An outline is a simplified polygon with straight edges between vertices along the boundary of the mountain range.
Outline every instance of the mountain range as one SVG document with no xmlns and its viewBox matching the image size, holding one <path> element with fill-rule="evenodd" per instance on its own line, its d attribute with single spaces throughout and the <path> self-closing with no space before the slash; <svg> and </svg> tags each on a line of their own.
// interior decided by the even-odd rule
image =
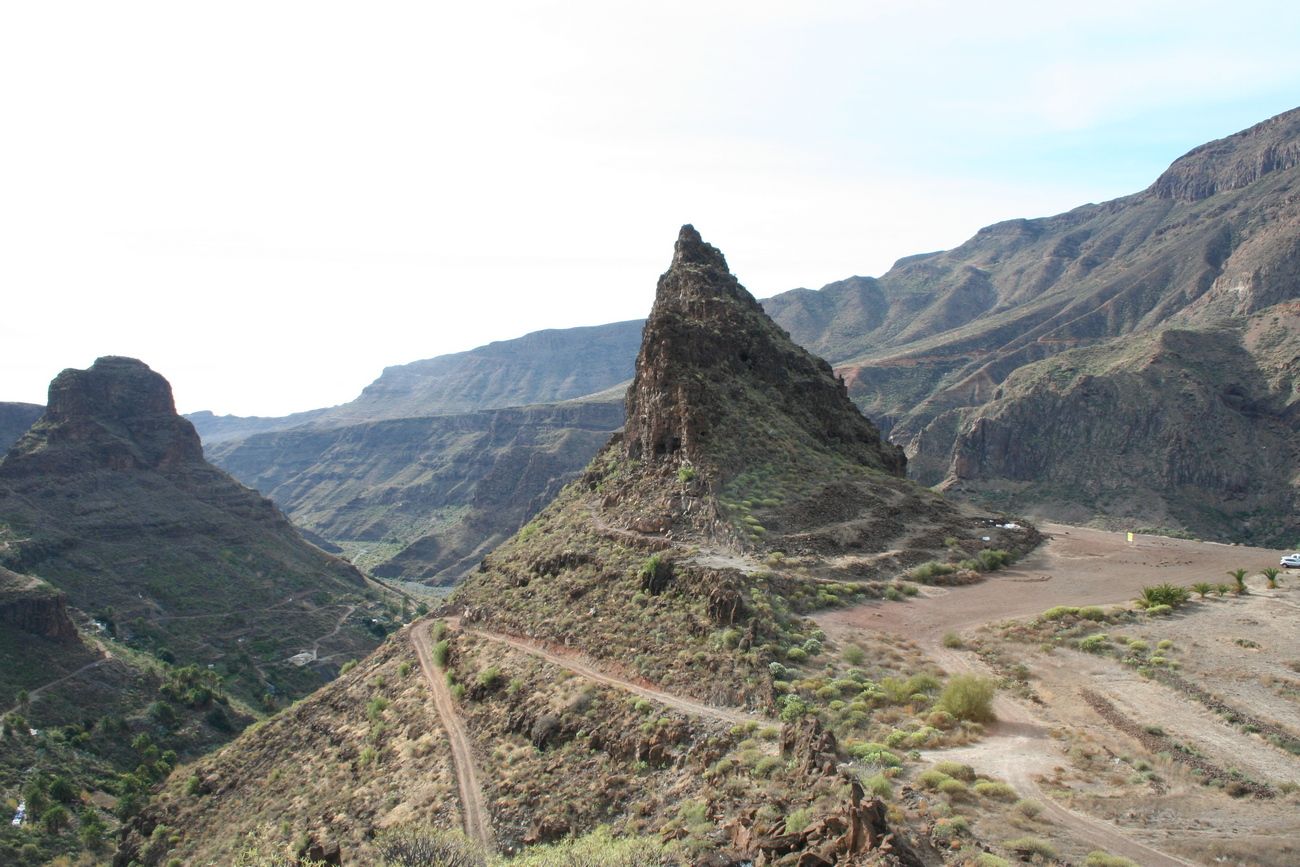
<svg viewBox="0 0 1300 867">
<path fill-rule="evenodd" d="M 1299 478 L 1300 250 L 1296 229 L 1300 221 L 1300 109 L 1201 147 L 1179 159 L 1145 191 L 1047 218 L 992 224 L 953 250 L 904 258 L 880 278 L 851 277 L 816 290 L 796 289 L 764 300 L 763 307 L 796 342 L 832 363 L 854 400 L 908 456 L 911 478 L 975 502 L 1044 518 L 1113 527 L 1137 527 L 1231 541 L 1284 546 L 1300 538 Z M 463 353 L 388 369 L 351 404 L 273 420 L 192 415 L 212 460 L 272 497 L 293 519 L 382 575 L 452 584 L 489 548 L 517 528 L 594 455 L 604 434 L 617 428 L 642 322 L 536 333 Z"/>
</svg>

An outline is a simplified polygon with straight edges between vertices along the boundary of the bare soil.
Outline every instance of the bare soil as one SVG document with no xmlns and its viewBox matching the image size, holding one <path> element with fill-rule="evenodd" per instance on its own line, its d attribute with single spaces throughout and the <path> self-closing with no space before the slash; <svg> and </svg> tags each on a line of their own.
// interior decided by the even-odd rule
<svg viewBox="0 0 1300 867">
<path fill-rule="evenodd" d="M 1021 666 L 1031 691 L 1029 700 L 1002 691 L 994 704 L 998 720 L 977 745 L 934 753 L 935 760 L 958 760 L 1003 780 L 1043 805 L 1043 827 L 1034 829 L 1072 857 L 1100 848 L 1146 865 L 1205 864 L 1276 865 L 1300 863 L 1300 799 L 1291 787 L 1300 777 L 1300 757 L 1231 721 L 1188 692 L 1147 677 L 1113 656 L 1082 653 L 1065 645 L 1046 648 L 1013 641 L 992 624 L 1033 618 L 1056 606 L 1109 606 L 1126 604 L 1152 584 L 1232 583 L 1228 570 L 1248 569 L 1249 595 L 1193 600 L 1172 617 L 1142 618 L 1123 626 L 1097 623 L 1094 631 L 1116 633 L 1112 641 L 1171 642 L 1165 653 L 1178 666 L 1177 675 L 1225 704 L 1290 734 L 1300 731 L 1300 590 L 1282 575 L 1280 590 L 1267 589 L 1259 570 L 1278 563 L 1276 551 L 1150 536 L 1128 541 L 1123 533 L 1047 524 L 1048 542 L 1012 569 L 991 574 L 980 585 L 923 589 L 923 595 L 905 602 L 872 603 L 824 613 L 815 618 L 832 639 L 847 641 L 863 630 L 910 637 L 949 671 L 1007 675 L 1006 665 Z M 1196 764 L 1230 771 L 1250 784 L 1245 792 L 1207 786 Z M 975 653 L 943 646 L 950 633 L 995 649 L 1003 661 L 996 672 Z M 1098 713 L 1086 696 L 1099 696 L 1127 721 L 1128 734 Z M 1160 732 L 1159 742 L 1180 749 L 1155 753 L 1131 732 Z M 1274 799 L 1253 798 L 1249 793 L 1264 788 L 1278 793 Z"/>
</svg>

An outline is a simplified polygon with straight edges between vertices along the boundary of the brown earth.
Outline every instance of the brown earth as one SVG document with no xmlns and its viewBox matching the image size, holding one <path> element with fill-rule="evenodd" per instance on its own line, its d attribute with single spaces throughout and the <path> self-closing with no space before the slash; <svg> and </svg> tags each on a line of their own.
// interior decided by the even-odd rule
<svg viewBox="0 0 1300 867">
<path fill-rule="evenodd" d="M 1141 535 L 1130 544 L 1123 533 L 1046 524 L 1049 542 L 1012 569 L 990 575 L 978 586 L 925 589 L 925 595 L 903 604 L 872 604 L 826 613 L 815 618 L 831 637 L 847 642 L 863 630 L 910 637 L 949 671 L 1002 675 L 1004 684 L 1018 682 L 1021 698 L 1002 691 L 993 705 L 998 718 L 979 744 L 932 754 L 936 760 L 964 762 L 1011 783 L 1020 796 L 1038 799 L 1050 830 L 1037 829 L 1064 850 L 1080 855 L 1098 847 L 1148 866 L 1199 863 L 1276 865 L 1295 863 L 1297 823 L 1293 785 L 1300 777 L 1300 758 L 1212 709 L 1177 682 L 1191 683 L 1222 707 L 1291 737 L 1297 732 L 1300 658 L 1299 618 L 1286 575 L 1279 590 L 1269 590 L 1256 572 L 1277 563 L 1277 551 Z M 1165 653 L 1180 667 L 1162 683 L 1111 656 L 1076 651 L 1068 640 L 1035 646 L 1054 622 L 1029 619 L 1027 628 L 1006 622 L 1033 618 L 1056 606 L 1111 605 L 1131 601 L 1145 585 L 1231 582 L 1228 569 L 1247 568 L 1249 595 L 1192 601 L 1171 618 L 1112 613 L 1106 622 L 1081 621 L 1072 635 L 1103 632 L 1121 639 L 1169 643 Z M 979 657 L 948 646 L 954 634 L 981 652 Z M 1217 775 L 1229 785 L 1214 789 L 1203 782 Z"/>
</svg>

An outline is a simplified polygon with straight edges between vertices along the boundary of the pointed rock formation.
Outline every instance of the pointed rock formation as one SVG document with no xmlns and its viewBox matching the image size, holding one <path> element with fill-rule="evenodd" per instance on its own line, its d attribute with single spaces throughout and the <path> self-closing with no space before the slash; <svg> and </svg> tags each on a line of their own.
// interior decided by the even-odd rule
<svg viewBox="0 0 1300 867">
<path fill-rule="evenodd" d="M 668 460 L 710 464 L 724 471 L 741 470 L 754 461 L 772 461 L 780 447 L 836 453 L 858 464 L 902 476 L 906 467 L 902 450 L 882 440 L 880 433 L 854 406 L 828 364 L 795 345 L 729 271 L 723 253 L 703 241 L 692 225 L 681 228 L 670 269 L 660 277 L 655 302 L 646 324 L 634 379 L 626 400 L 625 454 L 632 460 Z"/>
<path fill-rule="evenodd" d="M 217 658 L 235 688 L 256 699 L 267 692 L 299 694 L 317 686 L 332 667 L 298 668 L 281 664 L 296 653 L 316 649 L 353 655 L 371 649 L 378 639 L 358 622 L 330 632 L 350 605 L 364 606 L 365 581 L 355 569 L 306 543 L 272 504 L 206 462 L 194 426 L 176 414 L 169 383 L 138 360 L 101 357 L 89 370 L 65 370 L 51 382 L 47 410 L 0 463 L 0 563 L 46 580 L 66 593 L 72 606 L 116 622 L 120 636 L 182 663 L 208 663 Z M 271 675 L 249 654 L 253 647 L 263 663 L 278 663 Z M 328 648 L 317 648 L 316 637 L 329 635 Z"/>
</svg>

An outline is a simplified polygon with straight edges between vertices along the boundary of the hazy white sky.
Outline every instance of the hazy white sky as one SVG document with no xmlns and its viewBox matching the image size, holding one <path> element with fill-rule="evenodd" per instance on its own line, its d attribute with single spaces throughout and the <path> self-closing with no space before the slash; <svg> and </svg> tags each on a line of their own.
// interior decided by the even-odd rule
<svg viewBox="0 0 1300 867">
<path fill-rule="evenodd" d="M 49 2 L 0 4 L 0 400 L 44 401 L 46 384 L 62 367 L 84 367 L 103 353 L 138 356 L 171 380 L 180 409 L 275 415 L 349 400 L 384 367 L 538 330 L 644 316 L 680 223 L 693 222 L 757 296 L 885 270 L 900 256 L 957 245 L 981 226 L 1008 217 L 1044 215 L 1142 189 L 1181 152 L 1300 104 L 1300 5 L 1293 2 L 1089 2 L 689 2 L 305 3 Z"/>
</svg>

